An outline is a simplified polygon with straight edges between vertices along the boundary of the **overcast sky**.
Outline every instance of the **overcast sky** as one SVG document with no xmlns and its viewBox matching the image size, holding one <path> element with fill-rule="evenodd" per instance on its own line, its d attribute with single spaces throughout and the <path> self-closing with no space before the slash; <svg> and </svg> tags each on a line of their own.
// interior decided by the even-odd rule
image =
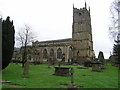
<svg viewBox="0 0 120 90">
<path fill-rule="evenodd" d="M 24 24 L 29 24 L 32 28 L 33 31 L 37 37 L 37 39 L 38 41 L 53 40 L 59 39 L 72 38 L 72 24 L 73 8 L 73 4 L 74 2 L 74 7 L 79 8 L 83 8 L 85 5 L 85 0 L 0 0 L 0 15 L 2 15 L 2 19 L 6 19 L 7 16 L 10 16 L 11 20 L 13 20 L 15 28 L 16 33 L 21 29 L 19 28 L 24 27 Z M 113 45 L 112 39 L 111 41 L 109 37 L 109 32 L 108 27 L 110 24 L 110 12 L 109 10 L 111 3 L 114 0 L 86 0 L 87 4 L 87 8 L 88 7 L 90 6 L 91 12 L 91 18 L 92 30 L 94 50 L 97 58 L 98 56 L 99 51 L 103 51 L 105 59 L 106 58 L 108 58 L 110 54 L 110 51 L 112 51 Z M 18 42 L 17 44 L 16 42 L 15 46 L 19 46 Z"/>
</svg>

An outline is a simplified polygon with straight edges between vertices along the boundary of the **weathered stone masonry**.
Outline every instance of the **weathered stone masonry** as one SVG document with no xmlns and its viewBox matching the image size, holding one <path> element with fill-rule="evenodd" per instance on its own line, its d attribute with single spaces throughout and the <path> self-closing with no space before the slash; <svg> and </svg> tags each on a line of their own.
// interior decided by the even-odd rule
<svg viewBox="0 0 120 90">
<path fill-rule="evenodd" d="M 65 39 L 59 40 L 44 41 L 40 42 L 36 41 L 37 42 L 33 42 L 32 46 L 34 47 L 34 51 L 35 53 L 33 57 L 33 61 L 34 61 L 46 62 L 47 61 L 49 57 L 54 57 L 54 60 L 59 61 L 63 60 L 62 59 L 63 53 L 65 56 L 65 62 L 71 62 L 73 60 L 75 62 L 82 63 L 86 61 L 92 60 L 92 59 L 94 56 L 93 46 L 92 35 L 91 22 L 90 9 L 90 7 L 88 11 L 86 5 L 86 3 L 85 2 L 85 7 L 83 8 L 79 8 L 81 9 L 74 8 L 74 4 L 73 7 L 73 16 L 72 33 L 72 38 Z"/>
</svg>

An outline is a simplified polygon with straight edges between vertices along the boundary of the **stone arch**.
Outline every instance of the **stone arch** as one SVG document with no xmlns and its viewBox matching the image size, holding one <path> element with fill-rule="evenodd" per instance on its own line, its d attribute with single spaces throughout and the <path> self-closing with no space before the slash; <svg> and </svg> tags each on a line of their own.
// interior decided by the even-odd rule
<svg viewBox="0 0 120 90">
<path fill-rule="evenodd" d="M 54 56 L 54 51 L 51 47 L 50 52 L 50 56 Z"/>
<path fill-rule="evenodd" d="M 61 48 L 58 48 L 57 51 L 57 57 L 58 59 L 62 59 L 62 52 Z"/>
<path fill-rule="evenodd" d="M 47 52 L 47 49 L 44 49 L 43 52 L 43 58 L 46 58 L 46 60 L 48 56 Z"/>
</svg>

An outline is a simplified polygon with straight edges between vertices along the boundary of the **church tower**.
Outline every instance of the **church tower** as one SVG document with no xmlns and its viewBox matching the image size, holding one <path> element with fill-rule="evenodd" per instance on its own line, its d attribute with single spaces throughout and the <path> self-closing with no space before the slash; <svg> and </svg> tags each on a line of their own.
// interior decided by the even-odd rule
<svg viewBox="0 0 120 90">
<path fill-rule="evenodd" d="M 75 9 L 73 4 L 73 18 L 72 32 L 72 36 L 73 52 L 73 60 L 79 62 L 77 63 L 82 63 L 86 61 L 91 61 L 94 55 L 93 48 L 92 34 L 91 23 L 90 8 L 90 6 L 88 11 L 87 9 L 87 5 L 85 1 L 85 7 L 78 9 L 76 7 Z"/>
</svg>

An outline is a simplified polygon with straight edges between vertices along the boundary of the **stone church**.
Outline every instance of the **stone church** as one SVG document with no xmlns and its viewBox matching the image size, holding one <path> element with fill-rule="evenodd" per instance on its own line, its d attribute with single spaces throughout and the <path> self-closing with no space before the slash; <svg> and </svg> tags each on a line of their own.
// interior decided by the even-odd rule
<svg viewBox="0 0 120 90">
<path fill-rule="evenodd" d="M 86 61 L 91 61 L 93 59 L 94 55 L 93 46 L 92 35 L 91 20 L 90 11 L 90 6 L 88 11 L 87 9 L 87 6 L 85 2 L 85 7 L 78 9 L 73 6 L 73 16 L 72 33 L 72 38 L 62 39 L 58 40 L 42 41 L 43 42 L 37 41 L 32 43 L 32 47 L 34 47 L 34 50 L 33 61 L 41 62 L 45 62 L 51 60 L 55 61 L 56 62 L 64 60 L 64 62 L 68 63 L 71 62 L 84 63 Z"/>
</svg>

